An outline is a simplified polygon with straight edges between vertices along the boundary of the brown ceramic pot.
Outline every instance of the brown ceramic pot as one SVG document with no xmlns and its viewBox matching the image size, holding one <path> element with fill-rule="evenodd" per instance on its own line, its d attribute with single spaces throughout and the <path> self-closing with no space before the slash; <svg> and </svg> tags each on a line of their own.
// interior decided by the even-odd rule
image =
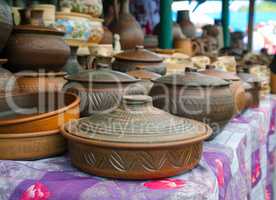
<svg viewBox="0 0 276 200">
<path fill-rule="evenodd" d="M 231 82 L 230 87 L 234 97 L 235 109 L 235 113 L 239 113 L 243 111 L 246 108 L 247 102 L 245 94 L 245 90 L 240 79 L 235 73 L 222 71 L 215 69 L 212 67 L 208 66 L 206 70 L 200 72 L 203 74 L 211 76 L 218 77 L 227 81 Z"/>
<path fill-rule="evenodd" d="M 79 104 L 80 100 L 77 96 L 72 94 L 54 93 L 21 93 L 5 97 L 0 97 L 0 134 L 4 134 L 9 133 L 9 134 L 30 133 L 48 131 L 57 130 L 61 124 L 71 120 L 79 118 Z"/>
<path fill-rule="evenodd" d="M 117 71 L 126 72 L 134 70 L 144 69 L 153 72 L 163 75 L 166 73 L 166 67 L 161 57 L 155 53 L 145 49 L 144 48 L 143 46 L 136 46 L 136 48 L 132 50 L 128 50 L 118 54 L 114 56 L 115 60 L 112 64 L 112 68 Z"/>
<path fill-rule="evenodd" d="M 203 140 L 209 137 L 212 131 L 207 125 L 193 120 L 177 117 L 153 107 L 151 98 L 147 96 L 136 95 L 124 97 L 121 106 L 112 112 L 105 114 L 100 114 L 67 123 L 62 129 L 63 135 L 69 140 L 69 149 L 71 160 L 73 165 L 84 171 L 96 175 L 124 179 L 145 179 L 160 178 L 177 175 L 191 169 L 197 165 L 201 157 Z"/>
<path fill-rule="evenodd" d="M 64 43 L 63 37 L 64 33 L 52 29 L 27 25 L 19 25 L 14 28 L 13 33 L 10 38 L 7 44 L 6 53 L 7 57 L 9 60 L 8 65 L 12 71 L 33 70 L 38 71 L 38 69 L 43 69 L 47 71 L 60 71 L 65 64 L 70 54 L 70 50 L 68 46 Z"/>
<path fill-rule="evenodd" d="M 3 133 L 0 134 L 0 160 L 32 160 L 50 157 L 51 156 L 55 156 L 64 153 L 66 149 L 66 141 L 60 133 L 60 129 L 56 130 L 41 132 L 23 133 L 19 134 Z"/>
<path fill-rule="evenodd" d="M 134 48 L 138 45 L 143 45 L 144 41 L 144 35 L 143 31 L 141 27 L 134 17 L 130 14 L 129 9 L 129 0 L 123 0 L 121 5 L 120 14 L 116 14 L 115 19 L 111 24 L 109 28 L 114 33 L 116 33 L 120 35 L 120 42 L 123 49 L 130 49 Z"/>
<path fill-rule="evenodd" d="M 0 37 L 0 52 L 1 54 L 2 50 L 6 45 L 6 43 L 12 31 L 13 25 L 13 21 L 11 9 L 6 2 L 2 0 L 3 1 L 0 1 Z"/>
<path fill-rule="evenodd" d="M 101 112 L 109 112 L 113 110 L 119 106 L 119 103 L 123 95 L 128 94 L 143 94 L 143 92 L 139 86 L 134 83 L 138 83 L 139 80 L 126 74 L 108 69 L 99 68 L 95 70 L 87 70 L 75 75 L 66 76 L 65 78 L 69 81 L 64 87 L 64 91 L 69 91 L 79 95 L 81 99 L 81 115 L 84 116 Z"/>
<path fill-rule="evenodd" d="M 63 87 L 67 81 L 63 77 L 67 74 L 64 72 L 58 72 L 56 73 L 17 73 L 16 75 L 16 79 L 20 89 L 25 92 L 50 92 L 61 91 Z"/>
<path fill-rule="evenodd" d="M 247 73 L 238 73 L 238 75 L 241 79 L 242 81 L 246 82 L 248 86 L 245 87 L 245 90 L 247 94 L 247 97 L 248 95 L 250 99 L 251 97 L 251 104 L 250 102 L 249 107 L 258 107 L 259 105 L 260 100 L 261 82 L 258 78 L 257 76 Z"/>
<path fill-rule="evenodd" d="M 153 97 L 153 104 L 154 106 L 179 116 L 190 118 L 208 123 L 213 129 L 213 133 L 212 138 L 218 135 L 233 115 L 234 109 L 233 96 L 229 87 L 229 83 L 221 79 L 200 74 L 196 72 L 186 72 L 183 73 L 167 75 L 153 81 L 154 83 L 149 95 Z"/>
</svg>

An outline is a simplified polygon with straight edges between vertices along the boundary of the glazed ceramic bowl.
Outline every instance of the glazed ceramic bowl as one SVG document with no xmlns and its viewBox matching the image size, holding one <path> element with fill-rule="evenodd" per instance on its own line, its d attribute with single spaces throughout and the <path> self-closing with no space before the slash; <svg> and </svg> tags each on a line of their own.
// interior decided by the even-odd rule
<svg viewBox="0 0 276 200">
<path fill-rule="evenodd" d="M 17 73 L 15 76 L 19 87 L 22 91 L 27 92 L 55 92 L 61 91 L 61 90 L 66 83 L 67 81 L 63 78 L 66 74 L 65 72 L 49 73 L 39 73 L 27 72 L 23 73 Z"/>
<path fill-rule="evenodd" d="M 19 134 L 5 133 L 0 133 L 0 160 L 32 160 L 50 157 L 50 156 L 54 156 L 59 155 L 65 152 L 66 148 L 66 141 L 64 137 L 60 134 L 60 130 L 45 131 L 43 132 L 21 133 Z"/>
<path fill-rule="evenodd" d="M 69 41 L 79 41 L 91 43 L 99 43 L 103 37 L 104 31 L 102 23 L 103 22 L 101 19 L 93 18 L 89 15 L 77 13 L 72 13 L 74 12 L 67 13 L 57 12 L 56 15 L 56 21 L 55 26 L 57 29 L 65 32 L 65 39 Z"/>
<path fill-rule="evenodd" d="M 41 69 L 48 71 L 60 71 L 67 61 L 70 55 L 70 49 L 65 43 L 63 39 L 64 32 L 57 31 L 57 29 L 40 27 L 28 25 L 19 25 L 14 28 L 11 36 L 7 44 L 7 48 L 5 50 L 6 55 L 9 60 L 7 65 L 12 72 L 16 71 L 30 70 L 37 71 Z"/>
<path fill-rule="evenodd" d="M 0 134 L 4 134 L 9 133 L 9 134 L 30 133 L 49 131 L 55 130 L 59 129 L 60 125 L 70 120 L 79 118 L 79 104 L 80 100 L 76 95 L 67 93 L 68 94 L 60 93 L 42 93 L 21 93 L 9 96 L 4 97 L 0 97 Z"/>
<path fill-rule="evenodd" d="M 99 176 L 103 176 L 124 179 L 145 179 L 160 178 L 177 175 L 193 168 L 197 165 L 201 157 L 203 141 L 211 135 L 212 131 L 208 125 L 193 120 L 177 117 L 156 108 L 152 107 L 152 100 L 149 96 L 137 95 L 131 96 L 124 96 L 121 106 L 109 113 L 92 115 L 92 116 L 78 120 L 72 121 L 62 126 L 62 133 L 68 140 L 70 157 L 73 165 L 86 172 Z"/>
</svg>

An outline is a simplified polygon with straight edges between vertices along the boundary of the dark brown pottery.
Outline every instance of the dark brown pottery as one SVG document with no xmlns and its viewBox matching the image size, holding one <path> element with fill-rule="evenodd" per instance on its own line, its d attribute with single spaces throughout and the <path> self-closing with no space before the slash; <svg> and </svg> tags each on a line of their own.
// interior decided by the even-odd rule
<svg viewBox="0 0 276 200">
<path fill-rule="evenodd" d="M 245 82 L 249 84 L 249 85 L 250 86 L 245 88 L 246 93 L 249 93 L 252 98 L 252 101 L 249 107 L 257 107 L 259 106 L 260 98 L 261 82 L 258 78 L 257 76 L 247 73 L 238 73 L 238 76 Z"/>
<path fill-rule="evenodd" d="M 28 25 L 20 25 L 15 27 L 11 36 L 7 44 L 6 53 L 8 60 L 9 58 L 8 65 L 11 71 L 32 70 L 38 71 L 38 69 L 44 69 L 47 71 L 60 71 L 65 64 L 70 54 L 70 50 L 68 46 L 64 43 L 63 37 L 64 33 L 50 28 L 39 27 Z"/>
<path fill-rule="evenodd" d="M 203 140 L 209 137 L 212 132 L 209 126 L 200 122 L 175 116 L 153 107 L 151 97 L 140 95 L 124 96 L 121 106 L 112 112 L 105 114 L 98 114 L 85 118 L 67 123 L 62 129 L 63 134 L 68 140 L 70 156 L 73 165 L 86 172 L 100 176 L 124 179 L 145 179 L 160 178 L 177 175 L 193 168 L 197 165 L 201 157 Z"/>
<path fill-rule="evenodd" d="M 75 75 L 66 76 L 65 78 L 69 81 L 64 87 L 64 91 L 69 91 L 79 95 L 81 99 L 81 115 L 84 116 L 101 112 L 108 112 L 118 107 L 118 106 L 123 95 L 128 94 L 142 94 L 141 87 L 136 84 L 139 80 L 124 73 L 119 72 L 111 70 L 107 68 L 99 67 L 101 68 L 90 70 L 86 70 Z"/>
<path fill-rule="evenodd" d="M 114 56 L 115 60 L 112 65 L 112 68 L 117 71 L 126 72 L 134 70 L 144 69 L 153 72 L 163 75 L 166 73 L 166 67 L 161 57 L 155 53 L 145 49 L 144 48 L 143 46 L 137 46 L 136 48 L 131 50 L 127 50 Z"/>
<path fill-rule="evenodd" d="M 144 35 L 143 31 L 141 27 L 134 17 L 130 14 L 129 9 L 129 0 L 122 0 L 120 12 L 120 14 L 116 13 L 115 19 L 111 24 L 109 28 L 114 33 L 116 33 L 120 35 L 120 42 L 123 49 L 130 49 L 134 48 L 138 45 L 143 45 L 144 41 Z"/>
<path fill-rule="evenodd" d="M 51 92 L 45 93 L 44 91 L 39 93 L 20 93 L 7 96 L 4 97 L 0 97 L 0 134 L 18 134 L 51 131 L 59 129 L 60 125 L 71 120 L 79 118 L 79 107 L 80 99 L 76 95 L 72 94 L 57 93 Z"/>
<path fill-rule="evenodd" d="M 59 129 L 56 130 L 40 132 L 28 133 L 17 134 L 3 133 L 0 134 L 0 160 L 34 160 L 58 155 L 64 153 L 66 149 L 66 142 L 64 138 L 60 133 Z"/>
<path fill-rule="evenodd" d="M 194 119 L 197 120 L 202 121 L 210 125 L 213 129 L 213 134 L 211 138 L 213 138 L 218 135 L 227 123 L 233 117 L 234 107 L 233 96 L 229 87 L 229 83 L 221 79 L 200 74 L 196 72 L 187 72 L 183 73 L 167 75 L 153 81 L 154 83 L 149 95 L 153 97 L 153 104 L 154 106 L 176 115 Z"/>
<path fill-rule="evenodd" d="M 0 39 L 0 53 L 1 53 L 3 49 L 6 45 L 6 43 L 12 31 L 13 25 L 13 21 L 11 8 L 8 5 L 4 0 L 1 0 L 0 3 Z"/>
<path fill-rule="evenodd" d="M 242 83 L 240 79 L 236 74 L 236 73 L 231 72 L 227 72 L 216 69 L 214 67 L 208 66 L 206 70 L 200 72 L 203 74 L 211 76 L 218 77 L 227 81 L 231 82 L 230 87 L 234 97 L 235 109 L 235 113 L 239 113 L 243 111 L 246 107 L 247 101 L 246 103 L 245 90 L 243 87 Z"/>
</svg>

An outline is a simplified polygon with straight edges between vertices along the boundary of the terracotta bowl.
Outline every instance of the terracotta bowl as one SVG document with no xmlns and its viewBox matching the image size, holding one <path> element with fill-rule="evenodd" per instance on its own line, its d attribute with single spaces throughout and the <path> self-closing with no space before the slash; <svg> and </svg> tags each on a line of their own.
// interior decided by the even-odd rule
<svg viewBox="0 0 276 200">
<path fill-rule="evenodd" d="M 7 159 L 10 160 L 31 160 L 43 158 L 58 155 L 66 151 L 66 141 L 60 133 L 59 130 L 51 130 L 53 131 L 37 132 L 32 133 L 12 134 L 10 133 L 0 134 L 0 159 L 3 160 Z"/>
<path fill-rule="evenodd" d="M 23 93 L 4 97 L 0 97 L 0 134 L 6 134 L 31 133 L 45 131 L 50 131 L 59 129 L 60 125 L 73 119 L 79 118 L 79 109 L 80 99 L 76 95 L 68 93 L 64 94 L 64 93 Z"/>
<path fill-rule="evenodd" d="M 61 90 L 67 81 L 63 77 L 67 74 L 64 72 L 60 72 L 54 73 L 20 73 L 16 74 L 16 79 L 19 87 L 22 91 L 27 92 L 50 92 L 61 91 Z"/>
</svg>

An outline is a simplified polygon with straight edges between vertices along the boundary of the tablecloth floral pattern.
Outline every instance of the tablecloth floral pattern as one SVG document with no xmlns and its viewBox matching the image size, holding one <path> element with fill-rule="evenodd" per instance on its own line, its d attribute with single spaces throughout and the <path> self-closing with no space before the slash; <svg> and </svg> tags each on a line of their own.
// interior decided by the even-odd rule
<svg viewBox="0 0 276 200">
<path fill-rule="evenodd" d="M 203 156 L 198 166 L 190 171 L 178 176 L 159 180 L 133 181 L 127 181 L 108 179 L 89 175 L 81 172 L 71 166 L 68 155 L 35 161 L 0 161 L 0 200 L 62 200 L 66 199 L 75 200 L 97 199 L 102 200 L 126 200 L 159 200 L 163 199 L 170 200 L 215 200 L 219 199 L 228 200 L 243 200 L 247 199 L 258 200 L 271 200 L 276 198 L 273 180 L 275 179 L 276 153 L 276 135 L 275 131 L 276 109 L 276 97 L 272 96 L 267 96 L 261 102 L 259 108 L 249 109 L 242 114 L 234 118 L 225 128 L 222 133 L 212 141 L 204 143 Z"/>
</svg>

